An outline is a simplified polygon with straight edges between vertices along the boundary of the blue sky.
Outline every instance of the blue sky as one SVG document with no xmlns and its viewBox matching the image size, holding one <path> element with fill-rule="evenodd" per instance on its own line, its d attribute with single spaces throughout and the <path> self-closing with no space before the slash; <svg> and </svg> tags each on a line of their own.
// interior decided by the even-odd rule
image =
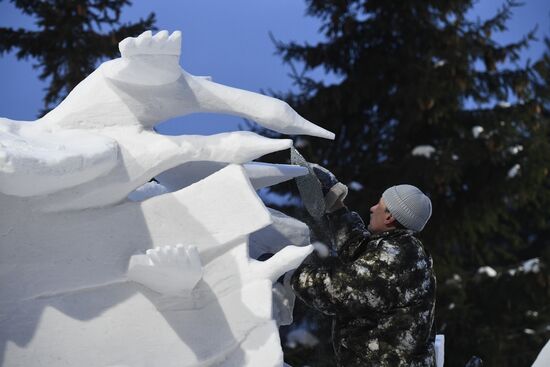
<svg viewBox="0 0 550 367">
<path fill-rule="evenodd" d="M 152 10 L 157 14 L 157 29 L 181 30 L 183 34 L 181 64 L 184 69 L 195 75 L 211 75 L 216 82 L 257 92 L 286 91 L 293 88 L 288 66 L 283 64 L 280 57 L 274 54 L 275 48 L 269 37 L 269 32 L 281 41 L 306 41 L 313 44 L 322 38 L 318 33 L 320 21 L 305 15 L 305 2 L 297 0 L 204 0 L 198 1 L 184 0 L 180 1 L 162 0 L 134 0 L 132 7 L 125 8 L 122 20 L 129 21 L 144 17 Z M 0 96 L 0 116 L 18 120 L 34 120 L 42 106 L 44 83 L 38 80 L 38 72 L 32 68 L 33 60 L 19 61 L 11 53 L 0 57 L 0 78 L 2 85 Z M 538 23 L 538 36 L 550 35 L 550 0 L 526 0 L 524 6 L 516 9 L 509 23 L 509 31 L 494 36 L 501 42 L 515 41 Z M 236 130 L 244 121 L 237 117 L 207 115 L 193 115 L 164 124 L 163 131 L 171 134 L 184 133 L 210 134 L 218 132 Z M 8 0 L 0 1 L 0 26 L 33 28 L 33 20 L 22 15 Z M 494 13 L 502 1 L 498 0 L 479 0 L 471 16 L 484 18 Z M 533 59 L 542 53 L 542 43 L 536 43 L 525 56 Z M 315 74 L 320 78 L 326 77 L 319 71 Z M 325 76 L 331 81 L 335 77 Z"/>
</svg>

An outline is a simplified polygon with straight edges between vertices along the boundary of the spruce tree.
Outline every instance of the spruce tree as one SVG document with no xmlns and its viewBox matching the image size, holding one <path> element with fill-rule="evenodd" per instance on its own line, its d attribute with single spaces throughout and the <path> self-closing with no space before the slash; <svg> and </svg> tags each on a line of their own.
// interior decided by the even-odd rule
<svg viewBox="0 0 550 367">
<path fill-rule="evenodd" d="M 15 50 L 18 59 L 32 58 L 36 60 L 34 67 L 40 70 L 39 78 L 49 82 L 44 99 L 44 113 L 54 107 L 82 80 L 95 69 L 100 61 L 118 56 L 118 42 L 128 36 L 135 36 L 153 27 L 155 20 L 154 12 L 134 23 L 121 24 L 120 18 L 123 7 L 132 5 L 130 0 L 12 0 L 13 4 L 25 14 L 35 18 L 36 30 L 6 28 L 0 27 L 0 55 Z"/>
<path fill-rule="evenodd" d="M 434 215 L 420 237 L 433 256 L 438 279 L 437 332 L 447 335 L 446 366 L 463 366 L 473 354 L 485 359 L 485 366 L 523 366 L 531 363 L 549 335 L 545 323 L 548 317 L 540 317 L 550 303 L 548 273 L 543 256 L 544 233 L 548 233 L 550 146 L 547 109 L 541 98 L 535 70 L 529 63 L 520 63 L 520 56 L 534 37 L 534 30 L 526 30 L 525 36 L 514 43 L 500 44 L 494 40 L 494 34 L 504 30 L 516 3 L 507 0 L 491 19 L 479 20 L 466 16 L 476 2 L 465 0 L 438 1 L 324 0 L 307 0 L 308 14 L 321 19 L 325 40 L 316 44 L 276 43 L 279 53 L 296 71 L 299 64 L 304 65 L 304 73 L 293 73 L 300 92 L 280 95 L 305 117 L 336 133 L 335 142 L 300 136 L 296 143 L 308 160 L 327 166 L 343 183 L 359 182 L 363 187 L 352 185 L 346 202 L 368 221 L 369 209 L 378 199 L 385 188 L 395 184 L 408 183 L 418 186 L 432 198 Z M 290 348 L 286 353 L 288 363 L 298 362 L 324 367 L 323 351 L 310 352 L 311 360 L 303 361 Z M 338 81 L 330 84 L 308 77 L 308 72 L 317 68 L 336 74 Z M 542 260 L 535 273 L 514 270 L 531 258 Z M 492 266 L 498 274 L 495 278 L 477 273 L 481 266 Z M 297 321 L 314 318 L 307 313 L 297 316 Z M 320 330 L 321 340 L 326 340 L 329 332 Z"/>
</svg>

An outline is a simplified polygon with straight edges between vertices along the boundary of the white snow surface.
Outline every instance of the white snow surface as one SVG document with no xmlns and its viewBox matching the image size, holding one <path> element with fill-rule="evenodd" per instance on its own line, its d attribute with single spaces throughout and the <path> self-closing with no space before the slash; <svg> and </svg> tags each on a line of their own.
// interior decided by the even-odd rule
<svg viewBox="0 0 550 367">
<path fill-rule="evenodd" d="M 510 168 L 507 174 L 508 179 L 510 179 L 516 177 L 520 172 L 521 167 L 520 164 L 515 164 L 514 166 Z"/>
<path fill-rule="evenodd" d="M 509 148 L 508 147 L 508 151 L 513 155 L 517 155 L 519 152 L 523 151 L 523 146 L 521 145 L 516 145 Z"/>
<path fill-rule="evenodd" d="M 534 258 L 532 259 L 527 260 L 521 264 L 518 270 L 525 273 L 536 273 L 540 272 L 540 259 L 538 258 Z"/>
<path fill-rule="evenodd" d="M 532 366 L 533 367 L 546 367 L 550 366 L 550 340 L 549 340 L 540 352 Z"/>
<path fill-rule="evenodd" d="M 414 148 L 411 153 L 414 156 L 422 156 L 429 159 L 430 158 L 432 154 L 434 154 L 436 150 L 433 146 L 429 145 L 419 145 Z"/>
<path fill-rule="evenodd" d="M 472 134 L 474 138 L 478 138 L 480 135 L 484 130 L 485 129 L 481 126 L 474 126 L 472 129 Z"/>
<path fill-rule="evenodd" d="M 489 266 L 482 266 L 484 267 L 480 267 L 477 272 L 478 274 L 482 274 L 491 277 L 496 277 L 498 274 L 496 270 Z"/>
<path fill-rule="evenodd" d="M 434 65 L 435 68 L 439 68 L 444 66 L 448 63 L 447 62 L 446 60 L 439 60 L 435 62 Z"/>
<path fill-rule="evenodd" d="M 217 84 L 205 78 L 192 76 L 179 66 L 181 33 L 161 31 L 123 40 L 119 46 L 123 57 L 104 63 L 77 86 L 59 106 L 34 123 L 0 118 L 0 315 L 0 366 L 84 366 L 92 364 L 99 366 L 283 366 L 276 316 L 288 319 L 294 301 L 272 283 L 285 272 L 296 268 L 313 249 L 306 224 L 266 208 L 255 190 L 305 174 L 301 167 L 247 163 L 268 153 L 289 148 L 292 140 L 265 138 L 251 132 L 234 132 L 208 136 L 165 136 L 157 134 L 152 127 L 170 118 L 197 112 L 227 113 L 254 120 L 263 126 L 287 134 L 303 134 L 332 139 L 335 135 L 302 118 L 287 104 L 275 98 Z M 261 262 L 249 256 L 273 253 L 271 259 Z M 149 182 L 156 175 L 159 183 Z"/>
</svg>

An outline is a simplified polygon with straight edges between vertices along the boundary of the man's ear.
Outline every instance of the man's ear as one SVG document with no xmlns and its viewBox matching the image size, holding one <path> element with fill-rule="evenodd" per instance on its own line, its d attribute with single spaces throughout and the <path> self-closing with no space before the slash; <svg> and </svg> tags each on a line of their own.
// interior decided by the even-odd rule
<svg viewBox="0 0 550 367">
<path fill-rule="evenodd" d="M 390 212 L 386 212 L 385 218 L 384 220 L 384 224 L 388 225 L 392 225 L 396 220 Z"/>
</svg>

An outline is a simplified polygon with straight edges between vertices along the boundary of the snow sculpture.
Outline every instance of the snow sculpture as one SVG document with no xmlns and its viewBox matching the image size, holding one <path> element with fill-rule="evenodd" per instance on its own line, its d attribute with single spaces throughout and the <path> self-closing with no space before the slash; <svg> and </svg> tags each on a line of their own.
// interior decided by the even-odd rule
<svg viewBox="0 0 550 367">
<path fill-rule="evenodd" d="M 550 340 L 549 340 L 542 349 L 539 353 L 532 367 L 542 367 L 549 366 L 550 364 Z"/>
<path fill-rule="evenodd" d="M 245 163 L 271 152 L 289 148 L 292 141 L 265 138 L 250 132 L 235 132 L 209 136 L 162 136 L 153 131 L 155 124 L 173 117 L 195 112 L 229 113 L 251 119 L 270 129 L 289 134 L 305 134 L 332 139 L 333 134 L 305 120 L 283 102 L 276 99 L 214 83 L 208 79 L 192 76 L 179 67 L 180 33 L 162 31 L 153 36 L 150 31 L 119 43 L 122 57 L 105 63 L 78 85 L 58 107 L 34 123 L 0 119 L 0 323 L 0 366 L 15 366 L 283 366 L 278 330 L 272 314 L 272 283 L 285 272 L 297 266 L 311 251 L 307 228 L 297 221 L 266 208 L 254 190 L 304 174 L 302 167 Z M 164 184 L 163 194 L 141 200 L 135 190 L 157 175 Z M 255 246 L 254 254 L 277 253 L 265 263 L 249 258 L 249 246 Z"/>
</svg>

